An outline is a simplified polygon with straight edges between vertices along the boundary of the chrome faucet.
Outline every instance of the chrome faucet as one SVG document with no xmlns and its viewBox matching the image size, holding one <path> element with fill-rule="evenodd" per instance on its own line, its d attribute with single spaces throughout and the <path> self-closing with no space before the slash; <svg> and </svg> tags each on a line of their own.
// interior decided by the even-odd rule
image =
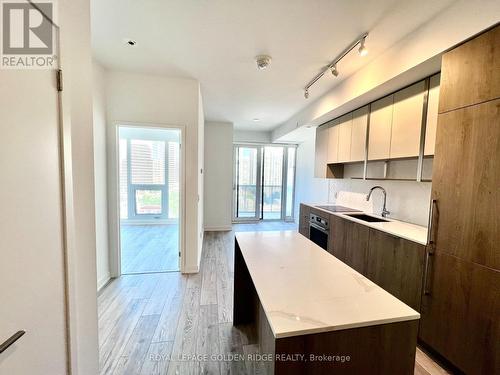
<svg viewBox="0 0 500 375">
<path fill-rule="evenodd" d="M 391 213 L 387 210 L 386 205 L 386 201 L 387 195 L 386 191 L 383 187 L 379 186 L 375 186 L 371 188 L 367 196 L 366 195 L 366 200 L 369 201 L 372 193 L 375 189 L 379 189 L 383 192 L 384 198 L 383 204 L 382 213 L 381 212 L 382 217 L 386 217 Z"/>
</svg>

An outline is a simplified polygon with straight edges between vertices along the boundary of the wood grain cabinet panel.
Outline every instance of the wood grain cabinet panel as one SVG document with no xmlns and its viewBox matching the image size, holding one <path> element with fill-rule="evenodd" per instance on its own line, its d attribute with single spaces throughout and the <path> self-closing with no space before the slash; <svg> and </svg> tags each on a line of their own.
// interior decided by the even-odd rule
<svg viewBox="0 0 500 375">
<path fill-rule="evenodd" d="M 368 118 L 369 106 L 365 106 L 353 112 L 351 139 L 350 162 L 357 162 L 365 160 L 366 138 L 367 132 Z"/>
<path fill-rule="evenodd" d="M 431 77 L 430 78 L 429 88 L 428 103 L 427 111 L 426 130 L 425 136 L 424 155 L 429 156 L 434 155 L 435 149 L 435 142 L 437 126 L 438 114 L 439 97 L 440 83 L 440 73 Z"/>
<path fill-rule="evenodd" d="M 324 125 L 316 128 L 315 149 L 315 155 L 314 176 L 317 178 L 326 178 L 327 174 L 327 168 L 328 146 L 328 125 Z"/>
<path fill-rule="evenodd" d="M 334 215 L 330 215 L 330 227 L 328 251 L 337 258 L 352 268 L 366 276 L 368 247 L 369 235 L 369 228 L 365 226 L 339 217 Z"/>
<path fill-rule="evenodd" d="M 352 112 L 339 118 L 338 133 L 338 162 L 341 163 L 350 162 L 351 145 L 352 125 Z"/>
<path fill-rule="evenodd" d="M 422 296 L 422 302 L 419 338 L 425 343 L 444 356 L 466 374 L 493 374 L 498 373 L 500 366 L 500 272 L 472 263 L 464 261 L 445 253 L 436 253 L 431 259 L 431 268 L 428 279 L 430 294 Z"/>
<path fill-rule="evenodd" d="M 390 158 L 417 157 L 419 153 L 423 110 L 425 87 L 425 81 L 421 81 L 395 93 L 394 98 L 391 137 Z"/>
<path fill-rule="evenodd" d="M 393 105 L 394 95 L 390 95 L 372 103 L 371 106 L 369 134 L 368 160 L 375 160 L 388 159 L 390 156 L 391 134 L 392 125 Z"/>
<path fill-rule="evenodd" d="M 441 87 L 441 97 L 439 103 L 439 113 L 441 113 L 490 100 L 500 98 L 500 25 L 491 30 L 444 54 L 442 60 Z"/>
<path fill-rule="evenodd" d="M 300 204 L 299 223 L 299 233 L 300 233 L 306 237 L 309 238 L 309 220 L 310 210 L 309 206 L 302 204 Z"/>
<path fill-rule="evenodd" d="M 500 269 L 500 144 L 500 99 L 478 105 L 440 114 L 433 171 L 432 197 L 437 200 L 437 213 L 439 217 L 435 224 L 436 252 L 444 251 L 464 259 L 495 269 Z"/>
<path fill-rule="evenodd" d="M 420 306 L 424 266 L 425 250 L 425 246 L 372 229 L 370 229 L 369 236 L 369 244 L 367 268 L 367 272 L 366 276 L 378 285 L 419 312 Z"/>
<path fill-rule="evenodd" d="M 338 163 L 338 153 L 339 133 L 339 129 L 338 125 L 339 123 L 338 119 L 334 119 L 331 123 L 328 129 L 328 143 L 327 164 Z"/>
</svg>

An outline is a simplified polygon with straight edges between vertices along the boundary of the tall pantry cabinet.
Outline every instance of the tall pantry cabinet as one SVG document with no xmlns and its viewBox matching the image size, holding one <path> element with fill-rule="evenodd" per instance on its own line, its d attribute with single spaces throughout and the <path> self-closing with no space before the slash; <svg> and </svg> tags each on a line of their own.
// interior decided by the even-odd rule
<svg viewBox="0 0 500 375">
<path fill-rule="evenodd" d="M 500 25 L 445 53 L 442 60 L 441 83 L 433 173 L 430 242 L 427 251 L 427 258 L 423 290 L 419 339 L 466 374 L 487 374 L 500 373 Z"/>
</svg>

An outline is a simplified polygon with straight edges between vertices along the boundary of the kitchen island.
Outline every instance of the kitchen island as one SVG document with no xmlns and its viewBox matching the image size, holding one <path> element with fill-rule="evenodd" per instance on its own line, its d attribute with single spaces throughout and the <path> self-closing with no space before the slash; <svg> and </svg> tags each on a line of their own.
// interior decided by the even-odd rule
<svg viewBox="0 0 500 375">
<path fill-rule="evenodd" d="M 234 303 L 233 318 L 234 325 L 251 324 L 256 326 L 261 353 L 268 356 L 265 364 L 268 374 L 413 374 L 418 326 L 420 314 L 300 234 L 292 231 L 280 232 L 249 232 L 236 234 L 235 247 Z"/>
</svg>

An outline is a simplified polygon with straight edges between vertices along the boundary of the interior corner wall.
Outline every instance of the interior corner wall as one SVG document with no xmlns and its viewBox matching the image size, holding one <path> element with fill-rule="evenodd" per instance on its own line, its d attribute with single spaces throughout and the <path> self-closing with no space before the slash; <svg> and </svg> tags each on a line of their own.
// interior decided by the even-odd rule
<svg viewBox="0 0 500 375">
<path fill-rule="evenodd" d="M 199 229 L 197 224 L 200 210 L 198 199 L 200 185 L 199 176 L 200 170 L 199 163 L 203 161 L 197 156 L 202 148 L 201 144 L 203 136 L 200 126 L 200 109 L 201 103 L 198 81 L 190 79 L 171 78 L 163 76 L 122 72 L 108 70 L 106 76 L 107 134 L 108 166 L 108 202 L 111 272 L 113 277 L 117 274 L 119 225 L 118 216 L 119 211 L 117 194 L 118 188 L 116 158 L 117 124 L 134 124 L 150 126 L 178 126 L 184 129 L 184 145 L 183 143 L 185 193 L 183 199 L 185 206 L 183 221 L 184 225 L 184 247 L 183 251 L 184 257 L 181 272 L 199 272 L 200 242 Z"/>
<path fill-rule="evenodd" d="M 233 124 L 221 122 L 207 122 L 205 126 L 205 206 L 204 219 L 205 225 L 204 229 L 207 231 L 220 231 L 231 230 L 232 226 L 232 195 L 233 173 Z"/>
<path fill-rule="evenodd" d="M 92 65 L 93 101 L 93 134 L 94 156 L 94 179 L 95 201 L 95 219 L 96 241 L 97 290 L 100 290 L 110 279 L 110 274 L 108 238 L 107 183 L 107 163 L 106 140 L 106 109 L 105 86 L 105 69 L 98 63 L 95 60 Z"/>
</svg>

